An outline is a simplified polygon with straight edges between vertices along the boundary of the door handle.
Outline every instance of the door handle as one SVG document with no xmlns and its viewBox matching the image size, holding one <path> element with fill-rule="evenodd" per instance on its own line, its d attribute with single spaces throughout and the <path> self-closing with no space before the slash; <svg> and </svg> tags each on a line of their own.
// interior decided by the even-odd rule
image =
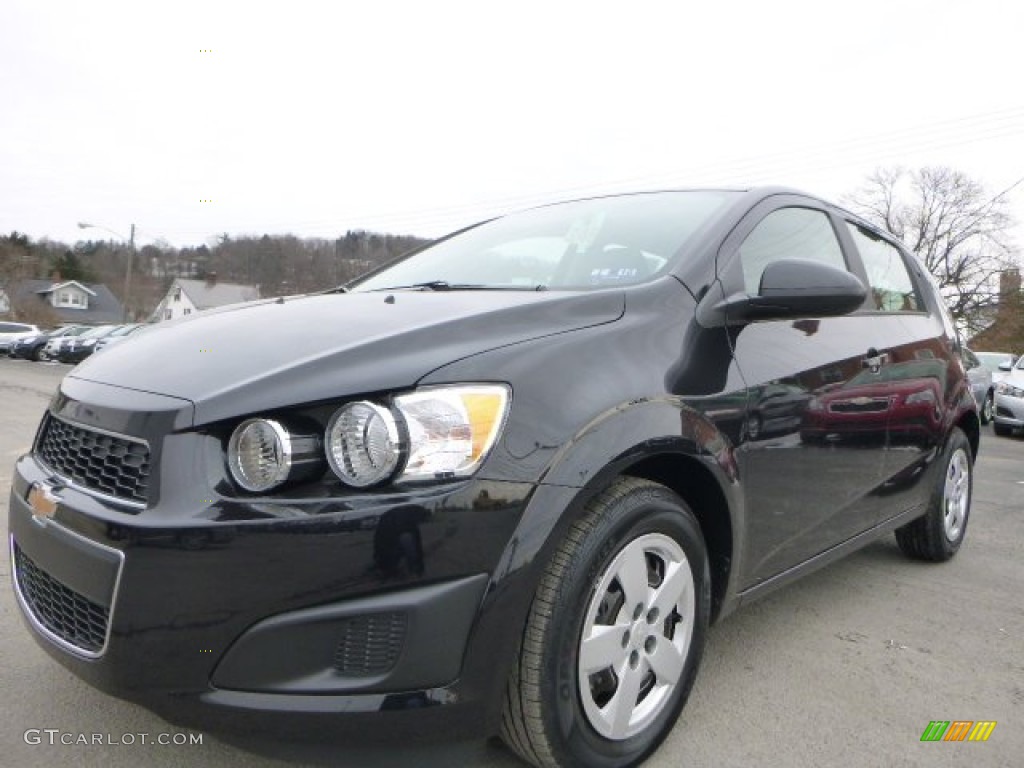
<svg viewBox="0 0 1024 768">
<path fill-rule="evenodd" d="M 872 347 L 868 349 L 866 357 L 862 361 L 863 367 L 868 368 L 873 373 L 878 373 L 881 367 L 887 363 L 889 357 L 888 353 L 880 353 L 876 348 Z"/>
</svg>

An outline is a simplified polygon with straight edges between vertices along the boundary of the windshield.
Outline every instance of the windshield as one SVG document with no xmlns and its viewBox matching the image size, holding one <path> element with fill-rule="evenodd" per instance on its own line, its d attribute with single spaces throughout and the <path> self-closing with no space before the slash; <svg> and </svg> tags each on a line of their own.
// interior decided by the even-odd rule
<svg viewBox="0 0 1024 768">
<path fill-rule="evenodd" d="M 995 353 L 977 352 L 975 355 L 982 367 L 989 371 L 994 372 L 998 371 L 1001 364 L 1013 362 L 1013 355 L 1006 353 Z"/>
<path fill-rule="evenodd" d="M 684 246 L 700 228 L 711 222 L 737 193 L 720 191 L 690 191 L 636 194 L 577 201 L 538 208 L 492 220 L 432 245 L 350 287 L 355 292 L 419 286 L 436 289 L 483 288 L 525 289 L 594 288 L 643 282 L 668 270 L 675 262 Z"/>
<path fill-rule="evenodd" d="M 946 363 L 940 360 L 916 360 L 882 366 L 878 371 L 866 370 L 859 373 L 850 379 L 843 388 L 867 384 L 890 383 L 914 379 L 938 378 L 944 383 L 946 376 Z"/>
</svg>

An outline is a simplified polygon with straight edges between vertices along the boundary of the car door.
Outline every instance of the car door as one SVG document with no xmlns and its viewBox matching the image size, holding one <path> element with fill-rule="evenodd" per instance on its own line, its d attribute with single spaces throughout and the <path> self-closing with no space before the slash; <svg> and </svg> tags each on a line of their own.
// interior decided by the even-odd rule
<svg viewBox="0 0 1024 768">
<path fill-rule="evenodd" d="M 871 527 L 879 516 L 877 490 L 883 481 L 887 423 L 887 395 L 862 375 L 886 366 L 883 330 L 859 312 L 840 317 L 757 322 L 741 326 L 735 336 L 733 355 L 746 387 L 748 428 L 743 431 L 738 458 L 745 496 L 746 524 L 741 588 L 750 588 Z M 769 197 L 752 210 L 725 241 L 718 255 L 718 270 L 724 294 L 757 293 L 761 274 L 767 264 L 778 259 L 799 258 L 820 261 L 851 271 L 863 281 L 863 271 L 836 230 L 840 224 L 822 203 L 793 194 Z M 771 429 L 764 429 L 767 416 L 772 414 Z"/>
<path fill-rule="evenodd" d="M 843 217 L 840 233 L 849 239 L 851 248 L 864 266 L 866 283 L 869 289 L 868 305 L 860 316 L 870 322 L 884 340 L 879 348 L 886 360 L 886 367 L 877 377 L 879 385 L 888 387 L 889 406 L 884 482 L 879 491 L 883 503 L 878 506 L 880 521 L 926 503 L 932 489 L 925 482 L 927 465 L 936 457 L 953 414 L 959 411 L 961 398 L 970 397 L 955 329 L 937 289 L 929 286 L 930 278 L 921 265 L 885 234 L 849 217 Z"/>
</svg>

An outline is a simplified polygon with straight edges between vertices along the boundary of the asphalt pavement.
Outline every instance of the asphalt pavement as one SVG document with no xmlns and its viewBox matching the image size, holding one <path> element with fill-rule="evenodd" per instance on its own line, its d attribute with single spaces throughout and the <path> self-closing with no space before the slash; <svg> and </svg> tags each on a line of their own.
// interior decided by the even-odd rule
<svg viewBox="0 0 1024 768">
<path fill-rule="evenodd" d="M 1007 767 L 1024 764 L 1024 438 L 998 438 L 985 427 L 976 471 L 974 499 L 966 541 L 956 559 L 946 564 L 923 564 L 903 558 L 891 536 L 742 610 L 711 629 L 702 668 L 689 704 L 667 741 L 645 765 L 659 768 L 702 767 L 938 766 Z M 4 715 L 0 739 L 0 766 L 185 766 L 203 768 L 210 766 L 441 766 L 511 768 L 522 765 L 497 743 L 483 742 L 424 747 L 398 745 L 384 749 L 232 740 L 215 734 L 177 729 L 145 710 L 93 690 L 50 659 L 28 635 L 10 588 L 10 558 L 0 558 L 0 645 L 3 649 L 0 684 Z M 0 502 L 5 522 L 12 467 L 16 457 L 28 449 L 46 404 L 69 366 L 0 359 Z M 921 742 L 926 727 L 933 721 L 996 721 L 987 742 Z"/>
</svg>

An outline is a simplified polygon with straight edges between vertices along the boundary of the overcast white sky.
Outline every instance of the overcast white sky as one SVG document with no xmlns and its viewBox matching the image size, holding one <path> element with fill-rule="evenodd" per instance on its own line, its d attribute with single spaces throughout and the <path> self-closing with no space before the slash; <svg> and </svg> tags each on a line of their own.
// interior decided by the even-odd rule
<svg viewBox="0 0 1024 768">
<path fill-rule="evenodd" d="M 432 236 L 499 212 L 556 199 L 612 190 L 710 185 L 785 184 L 836 199 L 879 166 L 943 164 L 965 171 L 997 193 L 1024 176 L 1024 3 L 996 0 L 700 2 L 419 1 L 141 2 L 4 0 L 0 8 L 0 230 L 68 241 L 108 235 L 76 229 L 82 220 L 125 234 L 135 222 L 140 243 L 163 239 L 176 245 L 197 245 L 220 233 L 337 237 L 351 227 Z M 1024 221 L 1024 185 L 1013 196 L 1015 216 Z"/>
</svg>

